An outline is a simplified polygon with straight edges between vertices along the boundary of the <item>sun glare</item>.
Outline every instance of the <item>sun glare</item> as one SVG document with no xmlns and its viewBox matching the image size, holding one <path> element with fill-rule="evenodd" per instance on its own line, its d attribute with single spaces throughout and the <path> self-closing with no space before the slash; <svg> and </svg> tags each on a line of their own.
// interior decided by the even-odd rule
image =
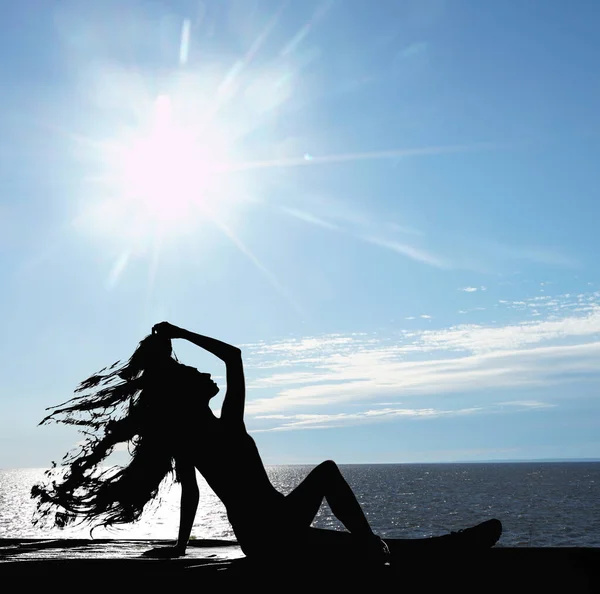
<svg viewBox="0 0 600 594">
<path fill-rule="evenodd" d="M 240 211 L 240 203 L 245 197 L 234 181 L 236 167 L 229 155 L 233 150 L 233 143 L 227 129 L 214 114 L 200 108 L 192 109 L 194 96 L 176 89 L 172 95 L 163 94 L 148 102 L 149 108 L 145 113 L 135 112 L 137 125 L 115 134 L 110 141 L 100 143 L 99 176 L 92 176 L 92 180 L 97 180 L 96 191 L 83 197 L 81 214 L 74 223 L 90 235 L 96 235 L 122 249 L 133 251 L 152 249 L 165 242 L 178 243 L 179 237 L 188 236 L 205 223 L 219 225 L 224 221 L 236 219 Z"/>
<path fill-rule="evenodd" d="M 118 193 L 127 206 L 133 209 L 152 226 L 167 232 L 172 231 L 176 232 L 196 218 L 213 218 L 230 198 L 227 194 L 224 174 L 228 168 L 228 161 L 224 139 L 206 127 L 201 131 L 177 119 L 170 96 L 160 95 L 155 102 L 151 120 L 147 128 L 139 131 L 119 147 L 119 154 L 116 160 Z"/>
</svg>

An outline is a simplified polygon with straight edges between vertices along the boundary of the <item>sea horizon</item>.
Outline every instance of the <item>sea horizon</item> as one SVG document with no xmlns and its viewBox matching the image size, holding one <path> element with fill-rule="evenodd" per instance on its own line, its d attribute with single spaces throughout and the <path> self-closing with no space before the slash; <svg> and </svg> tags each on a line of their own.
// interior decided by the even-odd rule
<svg viewBox="0 0 600 594">
<path fill-rule="evenodd" d="M 340 469 L 356 495 L 374 531 L 384 538 L 423 538 L 440 535 L 472 526 L 491 518 L 498 518 L 503 524 L 503 535 L 497 547 L 600 547 L 600 502 L 597 491 L 600 480 L 600 460 L 570 460 L 416 463 L 340 464 Z M 29 494 L 34 483 L 44 480 L 44 468 L 0 469 L 0 538 L 89 538 L 89 527 L 78 526 L 62 529 L 33 526 L 32 521 L 35 505 Z M 94 538 L 149 539 L 175 539 L 178 527 L 180 486 L 165 480 L 159 500 L 148 506 L 139 522 L 111 530 L 99 529 L 94 531 Z M 223 504 L 199 475 L 200 504 L 191 535 L 198 539 L 235 539 Z M 265 467 L 275 488 L 285 495 L 304 479 L 314 464 L 272 464 Z M 324 502 L 312 524 L 319 528 L 344 529 Z"/>
<path fill-rule="evenodd" d="M 600 458 L 543 458 L 521 459 L 515 459 L 466 460 L 409 462 L 339 462 L 338 466 L 364 466 L 405 465 L 434 465 L 457 464 L 507 464 L 530 463 L 596 463 L 600 462 Z M 266 467 L 273 466 L 316 466 L 320 462 L 270 462 L 265 464 Z M 50 466 L 0 466 L 0 471 L 9 470 L 45 470 L 50 468 Z"/>
</svg>

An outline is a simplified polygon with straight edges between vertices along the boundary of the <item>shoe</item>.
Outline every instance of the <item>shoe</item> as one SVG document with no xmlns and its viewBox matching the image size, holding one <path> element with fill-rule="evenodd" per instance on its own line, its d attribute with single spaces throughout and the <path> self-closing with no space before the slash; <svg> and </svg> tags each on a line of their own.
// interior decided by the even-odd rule
<svg viewBox="0 0 600 594">
<path fill-rule="evenodd" d="M 493 547 L 499 539 L 502 533 L 502 525 L 500 521 L 496 519 L 491 519 L 472 527 L 452 532 L 448 535 L 442 538 L 446 539 L 449 546 L 465 549 L 474 550 L 489 548 Z"/>
</svg>

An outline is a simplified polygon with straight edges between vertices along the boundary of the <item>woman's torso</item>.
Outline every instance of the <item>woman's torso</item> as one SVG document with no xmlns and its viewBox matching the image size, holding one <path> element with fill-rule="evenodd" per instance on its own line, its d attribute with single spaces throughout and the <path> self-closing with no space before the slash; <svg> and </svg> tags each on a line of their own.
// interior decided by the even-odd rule
<svg viewBox="0 0 600 594">
<path fill-rule="evenodd" d="M 270 481 L 254 440 L 247 432 L 243 421 L 235 422 L 216 417 L 209 409 L 200 405 L 196 399 L 187 397 L 180 393 L 182 397 L 176 408 L 179 421 L 169 424 L 178 429 L 175 440 L 176 447 L 199 471 L 210 487 L 225 505 L 230 522 L 239 541 L 253 540 L 262 523 L 269 517 L 276 517 L 285 497 L 275 489 Z"/>
<path fill-rule="evenodd" d="M 215 493 L 225 505 L 230 515 L 244 516 L 252 510 L 272 505 L 275 500 L 283 496 L 272 486 L 254 440 L 247 432 L 243 422 L 230 423 L 211 414 L 197 428 L 195 434 L 191 433 L 186 441 L 187 455 Z"/>
</svg>

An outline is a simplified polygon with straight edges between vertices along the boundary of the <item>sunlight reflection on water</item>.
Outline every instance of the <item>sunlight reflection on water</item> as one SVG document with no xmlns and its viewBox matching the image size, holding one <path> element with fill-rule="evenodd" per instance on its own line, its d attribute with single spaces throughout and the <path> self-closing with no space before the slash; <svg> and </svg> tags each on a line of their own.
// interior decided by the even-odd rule
<svg viewBox="0 0 600 594">
<path fill-rule="evenodd" d="M 595 487 L 600 480 L 600 463 L 566 463 L 548 464 L 525 463 L 517 464 L 375 465 L 345 465 L 340 468 L 353 488 L 375 531 L 385 537 L 414 538 L 441 534 L 471 525 L 496 516 L 503 522 L 504 530 L 500 545 L 509 546 L 600 546 L 600 504 Z M 29 496 L 31 485 L 43 478 L 43 469 L 0 470 L 0 537 L 22 538 L 89 537 L 88 528 L 46 529 L 32 527 L 31 520 L 35 505 Z M 118 529 L 96 529 L 94 538 L 177 538 L 180 487 L 173 485 L 162 490 L 162 502 L 146 512 L 140 522 Z M 201 500 L 192 535 L 199 538 L 234 539 L 225 508 L 200 476 Z M 312 466 L 270 466 L 268 471 L 274 486 L 283 493 L 289 493 L 306 475 Z M 324 504 L 313 525 L 325 528 L 344 529 Z"/>
</svg>

